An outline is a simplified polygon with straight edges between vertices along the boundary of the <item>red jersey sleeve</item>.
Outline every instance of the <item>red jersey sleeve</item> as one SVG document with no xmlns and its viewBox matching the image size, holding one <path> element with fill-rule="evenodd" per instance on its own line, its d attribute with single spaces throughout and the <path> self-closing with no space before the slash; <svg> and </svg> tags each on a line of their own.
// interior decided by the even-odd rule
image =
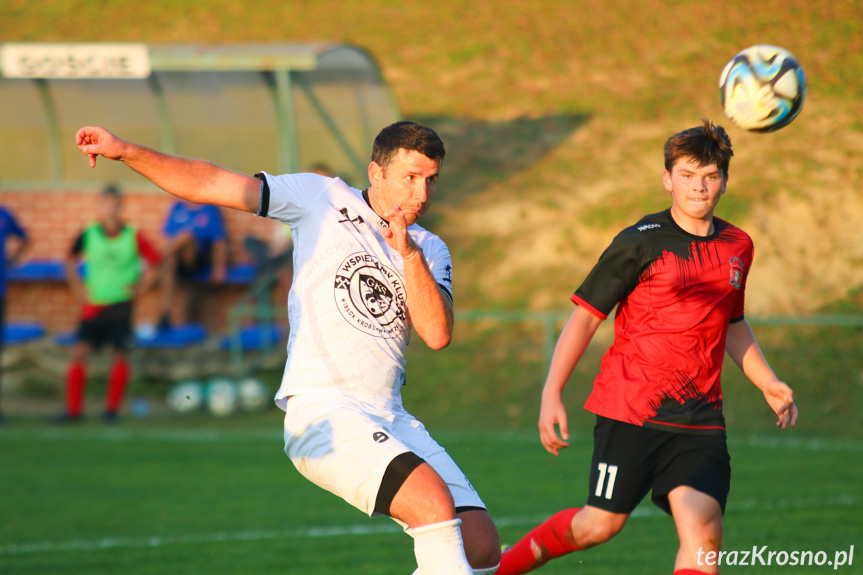
<svg viewBox="0 0 863 575">
<path fill-rule="evenodd" d="M 151 266 L 156 266 L 160 263 L 162 258 L 161 254 L 139 229 L 136 234 L 136 238 L 138 250 L 142 258 Z"/>
</svg>

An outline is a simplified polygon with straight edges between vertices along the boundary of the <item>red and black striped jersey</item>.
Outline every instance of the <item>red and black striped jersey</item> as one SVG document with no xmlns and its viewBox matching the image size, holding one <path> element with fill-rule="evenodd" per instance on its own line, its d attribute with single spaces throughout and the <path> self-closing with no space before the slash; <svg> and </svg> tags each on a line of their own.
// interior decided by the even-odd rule
<svg viewBox="0 0 863 575">
<path fill-rule="evenodd" d="M 686 433 L 725 433 L 720 379 L 729 322 L 743 320 L 745 286 L 753 255 L 753 243 L 747 233 L 718 218 L 714 218 L 714 233 L 705 237 L 692 235 L 680 228 L 672 218 L 670 209 L 646 217 L 617 235 L 571 299 L 605 320 L 617 304 L 614 342 L 602 359 L 601 368 L 585 406 L 587 410 L 606 417 L 638 425 Z"/>
</svg>

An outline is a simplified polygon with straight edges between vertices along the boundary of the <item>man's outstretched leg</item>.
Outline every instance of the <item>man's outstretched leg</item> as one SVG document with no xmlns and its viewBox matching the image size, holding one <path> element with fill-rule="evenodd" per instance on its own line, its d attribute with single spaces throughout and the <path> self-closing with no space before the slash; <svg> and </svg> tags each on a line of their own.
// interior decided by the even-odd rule
<svg viewBox="0 0 863 575">
<path fill-rule="evenodd" d="M 608 540 L 620 531 L 628 518 L 627 514 L 612 513 L 589 506 L 582 508 L 576 508 L 560 511 L 530 532 L 515 545 L 503 554 L 497 575 L 517 575 L 535 570 L 552 559 L 602 543 Z"/>
</svg>

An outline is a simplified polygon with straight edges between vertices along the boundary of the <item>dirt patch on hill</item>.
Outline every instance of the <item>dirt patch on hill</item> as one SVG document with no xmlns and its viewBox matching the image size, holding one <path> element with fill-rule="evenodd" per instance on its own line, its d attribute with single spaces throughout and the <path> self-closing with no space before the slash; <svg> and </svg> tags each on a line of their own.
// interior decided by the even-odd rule
<svg viewBox="0 0 863 575">
<path fill-rule="evenodd" d="M 458 207 L 446 206 L 442 236 L 466 253 L 483 253 L 483 257 L 466 258 L 456 276 L 470 278 L 471 287 L 464 287 L 468 302 L 481 297 L 483 305 L 516 300 L 533 309 L 560 308 L 617 232 L 644 214 L 667 208 L 668 198 L 661 186 L 661 146 L 670 131 L 663 122 L 622 125 L 598 117 L 589 122 L 538 163 L 477 194 Z M 863 136 L 857 131 L 842 129 L 854 120 L 836 113 L 822 114 L 824 106 L 814 103 L 797 131 L 755 136 L 729 127 L 738 154 L 732 163 L 726 214 L 721 203 L 717 212 L 750 233 L 756 245 L 756 257 L 747 292 L 747 310 L 756 315 L 812 313 L 858 297 L 863 285 L 863 224 Z M 605 149 L 599 162 L 593 150 L 599 145 Z M 573 162 L 586 164 L 573 169 Z"/>
</svg>

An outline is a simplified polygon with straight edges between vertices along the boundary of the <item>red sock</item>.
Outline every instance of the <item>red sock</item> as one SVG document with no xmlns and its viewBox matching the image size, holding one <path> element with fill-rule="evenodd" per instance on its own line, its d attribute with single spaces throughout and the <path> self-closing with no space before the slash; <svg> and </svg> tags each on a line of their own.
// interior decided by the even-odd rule
<svg viewBox="0 0 863 575">
<path fill-rule="evenodd" d="M 673 575 L 711 575 L 706 572 L 694 569 L 681 569 L 673 572 Z"/>
<path fill-rule="evenodd" d="M 67 414 L 70 416 L 79 416 L 82 411 L 82 404 L 86 378 L 86 370 L 84 365 L 76 362 L 71 364 L 68 369 L 66 379 L 66 392 Z"/>
<path fill-rule="evenodd" d="M 109 378 L 107 394 L 106 408 L 108 412 L 116 412 L 121 404 L 128 383 L 130 371 L 127 359 L 116 359 L 111 367 Z"/>
<path fill-rule="evenodd" d="M 558 512 L 530 532 L 515 545 L 503 554 L 500 566 L 496 573 L 498 575 L 517 575 L 531 571 L 543 565 L 551 559 L 579 550 L 575 544 L 567 541 L 566 536 L 571 530 L 571 521 L 580 508 L 574 508 Z"/>
</svg>

